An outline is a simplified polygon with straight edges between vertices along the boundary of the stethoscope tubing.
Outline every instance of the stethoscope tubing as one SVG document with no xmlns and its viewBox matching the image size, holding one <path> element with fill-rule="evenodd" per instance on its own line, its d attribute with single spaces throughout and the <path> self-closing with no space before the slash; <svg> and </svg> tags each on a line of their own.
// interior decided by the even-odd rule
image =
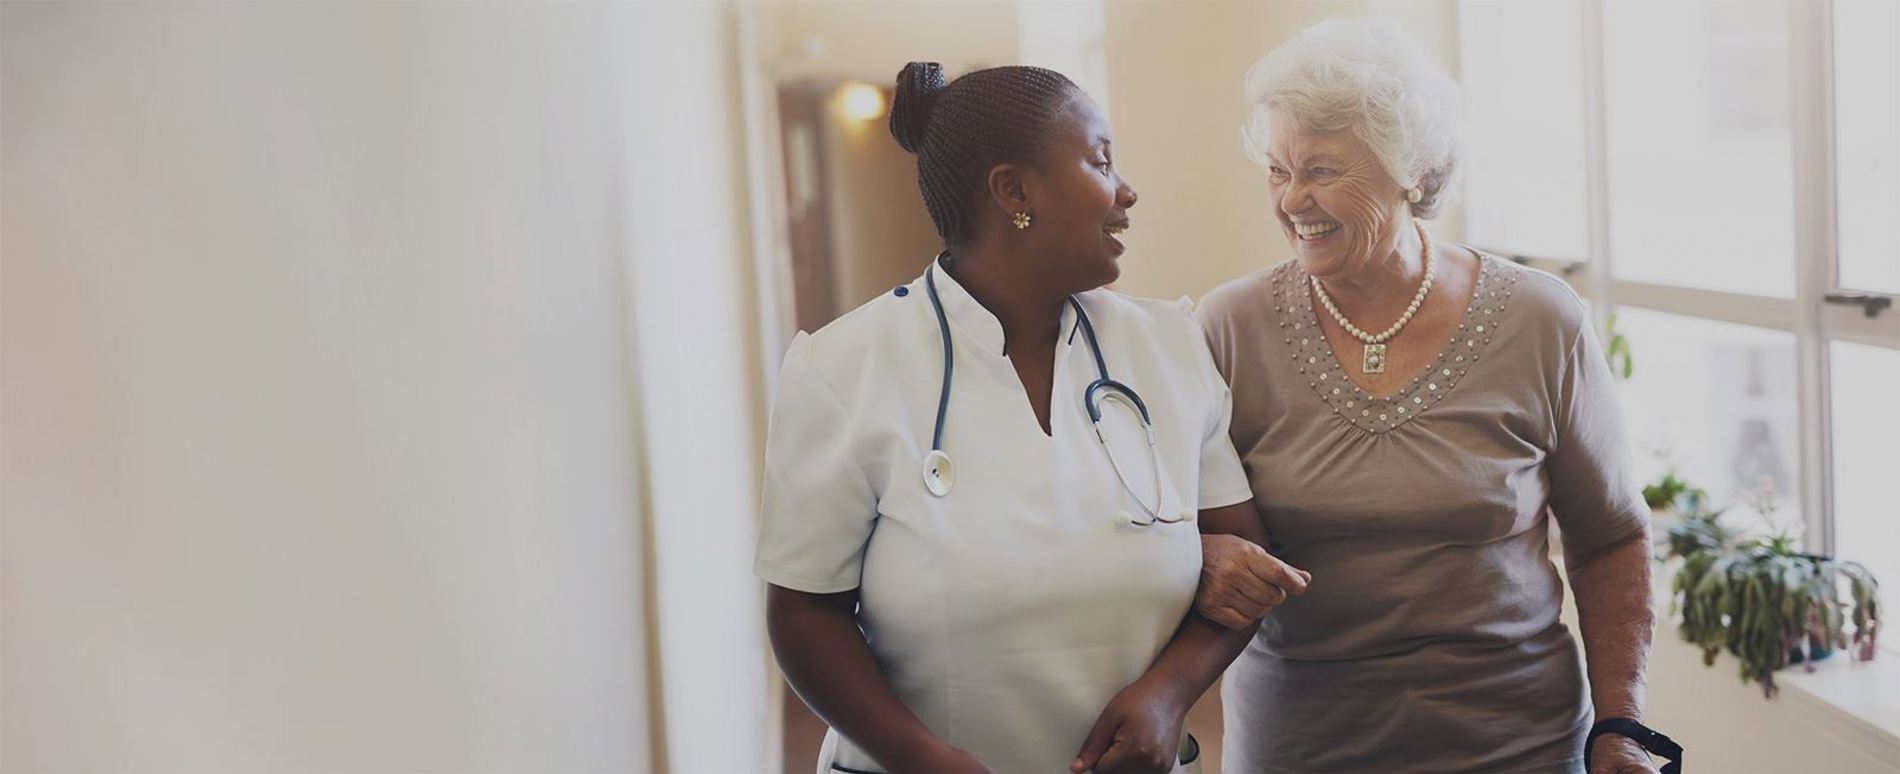
<svg viewBox="0 0 1900 774">
<path fill-rule="evenodd" d="M 1164 504 L 1157 438 L 1148 407 L 1136 391 L 1127 385 L 1111 378 L 1091 320 L 1077 299 L 1071 295 L 1067 300 L 1073 309 L 1097 367 L 1098 377 L 1085 388 L 1084 403 L 1096 435 L 1119 482 L 1149 516 L 1147 521 L 1133 521 L 1136 525 L 1147 526 L 1158 522 L 1170 524 L 1186 521 L 1187 515 L 1167 519 L 1159 513 Z M 1101 429 L 1102 410 L 1100 404 L 1114 397 L 1122 398 L 1136 410 L 1143 426 L 1156 488 L 1156 504 L 1151 509 L 1137 494 L 1123 472 Z M 934 280 L 936 264 L 934 259 L 925 276 L 926 289 L 939 329 L 943 352 L 943 373 L 934 425 L 930 454 L 926 456 L 926 480 L 935 496 L 946 496 L 954 478 L 948 456 L 943 450 L 943 438 L 954 371 L 954 357 L 949 325 Z M 1097 393 L 1106 393 L 1100 401 Z"/>
<path fill-rule="evenodd" d="M 943 355 L 943 365 L 939 403 L 935 418 L 931 448 L 932 452 L 941 452 L 943 435 L 946 421 L 948 402 L 951 390 L 954 361 L 952 342 L 946 316 L 934 282 L 935 259 L 926 273 L 926 290 L 934 311 L 941 336 Z"/>
</svg>

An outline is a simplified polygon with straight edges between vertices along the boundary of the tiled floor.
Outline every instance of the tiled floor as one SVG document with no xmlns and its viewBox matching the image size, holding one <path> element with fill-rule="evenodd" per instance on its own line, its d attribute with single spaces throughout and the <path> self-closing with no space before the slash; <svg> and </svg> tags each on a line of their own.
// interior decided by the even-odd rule
<svg viewBox="0 0 1900 774">
<path fill-rule="evenodd" d="M 785 691 L 784 774 L 813 774 L 817 756 L 826 727 L 788 687 Z M 1197 703 L 1190 713 L 1188 721 L 1189 730 L 1202 745 L 1203 771 L 1207 774 L 1219 774 L 1221 743 L 1221 710 L 1218 685 Z"/>
</svg>

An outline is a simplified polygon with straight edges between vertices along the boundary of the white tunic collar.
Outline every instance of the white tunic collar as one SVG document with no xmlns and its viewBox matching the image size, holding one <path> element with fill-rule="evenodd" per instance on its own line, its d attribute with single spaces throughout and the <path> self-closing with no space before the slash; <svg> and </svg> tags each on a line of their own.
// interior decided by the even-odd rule
<svg viewBox="0 0 1900 774">
<path fill-rule="evenodd" d="M 953 330 L 982 352 L 999 357 L 1005 356 L 1004 333 L 1000 321 L 945 270 L 947 254 L 933 258 L 935 287 L 946 317 Z M 1076 344 L 1073 328 L 1076 324 L 1072 305 L 1063 303 L 1058 328 L 1060 334 L 1057 345 L 1064 350 Z M 916 283 L 919 289 L 927 293 L 925 277 L 920 276 Z"/>
</svg>

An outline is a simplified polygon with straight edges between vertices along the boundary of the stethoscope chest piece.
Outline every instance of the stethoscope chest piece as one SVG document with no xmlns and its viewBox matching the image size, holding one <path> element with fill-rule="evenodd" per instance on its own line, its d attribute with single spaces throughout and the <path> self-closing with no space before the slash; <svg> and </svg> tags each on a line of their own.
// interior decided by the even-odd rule
<svg viewBox="0 0 1900 774">
<path fill-rule="evenodd" d="M 1146 405 L 1132 388 L 1111 378 L 1095 331 L 1082 304 L 1072 296 L 1067 300 L 1075 313 L 1077 326 L 1083 334 L 1095 361 L 1098 378 L 1083 391 L 1083 399 L 1096 435 L 1118 480 L 1143 513 L 1139 518 L 1124 509 L 1117 514 L 1117 519 L 1140 526 L 1187 521 L 1192 515 L 1185 512 L 1169 516 L 1161 512 L 1168 506 L 1154 427 Z M 945 425 L 951 392 L 954 357 L 949 325 L 934 280 L 935 261 L 925 274 L 925 286 L 938 327 L 943 351 L 942 379 L 933 428 L 931 451 L 924 457 L 922 473 L 926 488 L 935 497 L 943 498 L 954 488 L 956 476 L 950 457 L 942 451 Z M 1116 403 L 1138 420 L 1143 433 L 1150 467 L 1148 480 L 1155 484 L 1152 506 L 1138 494 L 1102 430 L 1102 407 L 1104 403 Z"/>
<path fill-rule="evenodd" d="M 949 456 L 941 450 L 933 450 L 925 458 L 923 464 L 923 477 L 926 488 L 932 495 L 940 498 L 947 496 L 954 486 L 956 476 L 954 466 Z"/>
</svg>

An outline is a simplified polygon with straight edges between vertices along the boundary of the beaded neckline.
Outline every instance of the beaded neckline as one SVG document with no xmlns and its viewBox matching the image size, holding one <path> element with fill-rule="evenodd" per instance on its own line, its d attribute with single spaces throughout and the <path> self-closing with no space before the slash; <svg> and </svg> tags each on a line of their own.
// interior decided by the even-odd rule
<svg viewBox="0 0 1900 774">
<path fill-rule="evenodd" d="M 1335 414 L 1368 433 L 1380 434 L 1395 429 L 1443 400 L 1475 365 L 1498 330 L 1505 309 L 1521 273 L 1516 267 L 1479 252 L 1479 270 L 1472 296 L 1457 327 L 1427 369 L 1417 375 L 1394 395 L 1378 398 L 1357 387 L 1342 368 L 1320 328 L 1307 287 L 1309 276 L 1291 261 L 1273 274 L 1272 296 L 1286 348 L 1299 376 Z"/>
</svg>

